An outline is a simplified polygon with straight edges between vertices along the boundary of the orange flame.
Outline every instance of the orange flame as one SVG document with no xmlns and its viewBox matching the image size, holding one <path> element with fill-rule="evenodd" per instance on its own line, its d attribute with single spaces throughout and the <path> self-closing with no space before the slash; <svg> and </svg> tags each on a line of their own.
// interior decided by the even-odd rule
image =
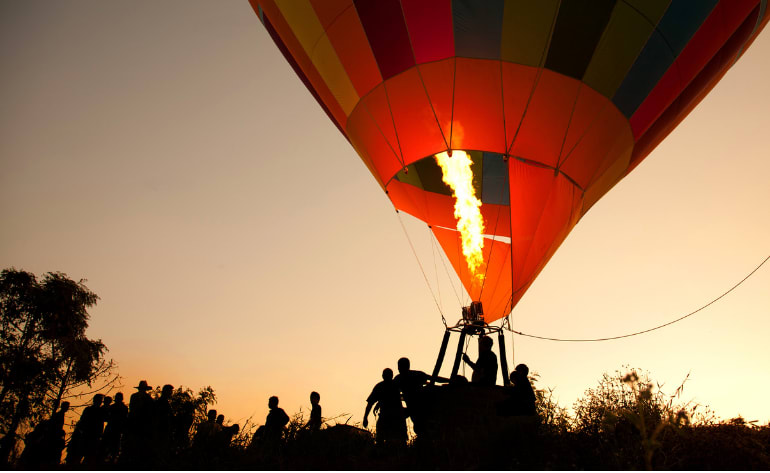
<svg viewBox="0 0 770 473">
<path fill-rule="evenodd" d="M 484 275 L 484 263 L 482 251 L 484 246 L 484 222 L 480 210 L 482 203 L 476 196 L 473 184 L 473 173 L 471 169 L 471 159 L 465 151 L 453 151 L 451 158 L 446 151 L 435 155 L 435 159 L 442 170 L 442 180 L 452 189 L 453 197 L 455 198 L 454 215 L 457 220 L 457 230 L 461 233 L 462 245 L 462 250 L 471 275 L 472 284 L 483 283 Z"/>
</svg>

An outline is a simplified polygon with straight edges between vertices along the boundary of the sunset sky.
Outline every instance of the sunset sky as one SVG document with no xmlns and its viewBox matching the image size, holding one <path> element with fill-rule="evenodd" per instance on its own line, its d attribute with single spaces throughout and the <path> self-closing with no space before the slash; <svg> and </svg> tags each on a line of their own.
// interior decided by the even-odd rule
<svg viewBox="0 0 770 473">
<path fill-rule="evenodd" d="M 441 317 L 392 205 L 347 141 L 336 129 L 278 51 L 246 0 L 82 1 L 7 0 L 0 3 L 0 266 L 35 272 L 61 271 L 86 283 L 101 299 L 91 312 L 90 337 L 102 339 L 119 368 L 126 395 L 144 378 L 152 385 L 212 386 L 218 394 L 217 408 L 232 422 L 264 421 L 269 396 L 278 395 L 286 412 L 308 411 L 310 391 L 319 391 L 325 418 L 345 413 L 360 422 L 368 395 L 384 367 L 396 368 L 397 358 L 408 355 L 416 369 L 431 371 L 443 333 Z M 770 254 L 770 87 L 770 33 L 764 32 L 704 101 L 648 158 L 591 209 L 569 236 L 512 313 L 513 328 L 526 333 L 563 338 L 605 337 L 643 330 L 685 315 L 716 298 L 743 278 Z M 672 326 L 634 338 L 598 343 L 562 343 L 507 336 L 509 366 L 523 362 L 540 375 L 539 387 L 552 387 L 561 404 L 568 407 L 606 371 L 643 368 L 671 394 L 689 373 L 683 399 L 709 405 L 720 416 L 769 422 L 770 262 L 731 294 L 694 316 Z M 443 311 L 452 322 L 460 317 L 458 302 L 431 247 L 424 224 L 401 217 Z"/>
</svg>

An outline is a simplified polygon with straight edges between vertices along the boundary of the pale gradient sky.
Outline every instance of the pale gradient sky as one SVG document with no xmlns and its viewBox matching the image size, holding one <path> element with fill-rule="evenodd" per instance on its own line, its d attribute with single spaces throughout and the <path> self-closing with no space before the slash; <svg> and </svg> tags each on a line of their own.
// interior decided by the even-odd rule
<svg viewBox="0 0 770 473">
<path fill-rule="evenodd" d="M 127 395 L 141 378 L 153 384 L 213 385 L 219 397 L 218 409 L 234 422 L 252 415 L 263 423 L 269 395 L 278 395 L 285 410 L 307 409 L 309 391 L 319 390 L 325 417 L 347 412 L 360 422 L 366 397 L 385 366 L 395 368 L 397 358 L 408 355 L 416 368 L 431 371 L 443 331 L 442 321 L 390 203 L 358 157 L 291 70 L 245 0 L 83 1 L 3 0 L 0 13 L 0 265 L 36 272 L 61 271 L 76 279 L 83 278 L 102 299 L 93 310 L 89 336 L 104 340 L 124 377 Z M 612 190 L 582 219 L 513 312 L 514 327 L 526 333 L 571 338 L 610 336 L 652 327 L 690 312 L 727 290 L 770 254 L 770 117 L 770 37 L 766 31 L 691 115 L 635 171 Z M 767 400 L 770 320 L 770 267 L 764 267 L 733 293 L 690 319 L 641 337 L 602 343 L 555 343 L 515 337 L 516 363 L 526 362 L 567 407 L 606 372 L 628 364 L 646 369 L 671 392 L 691 372 L 684 397 L 708 404 L 726 419 L 739 414 L 765 422 L 770 418 Z M 430 246 L 420 245 L 427 231 L 404 218 L 436 290 Z M 448 318 L 459 318 L 457 300 L 445 284 L 440 299 Z"/>
</svg>

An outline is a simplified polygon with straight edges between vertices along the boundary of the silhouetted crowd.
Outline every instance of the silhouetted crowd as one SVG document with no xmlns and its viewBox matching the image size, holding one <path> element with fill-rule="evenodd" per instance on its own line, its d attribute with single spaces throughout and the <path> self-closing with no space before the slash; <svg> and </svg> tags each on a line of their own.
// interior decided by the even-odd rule
<svg viewBox="0 0 770 473">
<path fill-rule="evenodd" d="M 225 453 L 240 430 L 239 424 L 224 425 L 224 415 L 218 415 L 216 410 L 209 410 L 206 420 L 198 424 L 191 440 L 190 435 L 195 419 L 195 406 L 190 394 L 178 393 L 182 402 L 177 402 L 177 409 L 172 409 L 173 385 L 164 385 L 158 398 L 153 398 L 149 392 L 152 388 L 144 380 L 139 383 L 126 406 L 122 392 L 116 393 L 114 397 L 95 394 L 91 404 L 84 409 L 66 445 L 65 463 L 69 466 L 95 466 L 116 464 L 128 467 L 163 466 L 176 454 L 191 446 L 198 454 L 210 457 Z M 65 415 L 71 405 L 65 401 L 51 417 L 39 423 L 25 438 L 25 447 L 19 460 L 19 466 L 23 468 L 43 468 L 58 465 L 65 447 Z M 278 405 L 278 398 L 273 396 L 269 403 L 271 410 L 266 423 L 255 436 L 255 445 L 274 442 L 280 438 L 289 418 Z M 308 429 L 318 429 L 321 424 L 319 394 L 314 392 L 311 397 L 315 405 Z"/>
<path fill-rule="evenodd" d="M 397 363 L 399 374 L 394 377 L 392 369 L 386 367 L 382 373 L 382 381 L 376 384 L 368 397 L 362 425 L 367 429 L 369 413 L 373 411 L 377 415 L 376 432 L 376 440 L 378 444 L 402 446 L 406 444 L 408 438 L 406 419 L 411 419 L 417 438 L 427 435 L 426 422 L 427 399 L 425 387 L 433 381 L 425 372 L 411 369 L 410 359 L 404 357 L 399 359 Z M 497 414 L 503 416 L 536 416 L 536 397 L 528 376 L 529 370 L 526 365 L 520 363 L 510 375 L 511 385 L 506 388 L 506 398 L 498 405 Z M 497 357 L 492 351 L 492 340 L 489 336 L 480 337 L 478 361 L 473 362 L 464 354 L 463 359 L 473 370 L 470 384 L 464 376 L 455 376 L 451 381 L 440 377 L 440 381 L 448 381 L 450 385 L 467 384 L 489 387 L 495 386 L 497 374 Z"/>
<path fill-rule="evenodd" d="M 241 430 L 238 424 L 224 425 L 225 417 L 213 409 L 208 410 L 206 418 L 195 425 L 195 404 L 189 394 L 180 390 L 175 395 L 173 386 L 165 385 L 155 399 L 150 393 L 152 389 L 144 379 L 137 385 L 126 406 L 122 392 L 115 393 L 114 397 L 97 394 L 93 396 L 92 403 L 83 410 L 69 440 L 65 443 L 65 415 L 71 406 L 67 401 L 49 418 L 39 423 L 25 438 L 25 447 L 19 461 L 21 468 L 43 468 L 58 465 L 66 446 L 65 464 L 69 466 L 83 465 L 90 467 L 113 465 L 131 468 L 172 466 L 172 458 L 185 450 L 208 459 L 224 456 Z M 370 412 L 376 415 L 376 445 L 405 446 L 408 438 L 406 420 L 410 418 L 418 439 L 426 435 L 431 400 L 426 393 L 429 385 L 441 380 L 455 386 L 464 384 L 488 387 L 496 386 L 497 359 L 492 350 L 492 340 L 488 337 L 480 337 L 478 361 L 473 362 L 464 354 L 464 361 L 474 370 L 470 381 L 461 376 L 434 379 L 422 371 L 412 370 L 408 358 L 398 359 L 398 376 L 388 367 L 382 371 L 382 381 L 376 384 L 366 400 L 363 427 L 368 429 Z M 520 364 L 510 375 L 511 384 L 505 387 L 497 386 L 496 390 L 505 389 L 505 397 L 497 406 L 497 416 L 536 416 L 534 391 L 529 381 L 527 365 Z M 261 455 L 269 454 L 281 446 L 290 418 L 280 406 L 278 397 L 273 396 L 268 399 L 269 412 L 264 423 L 254 433 L 248 448 Z M 309 421 L 300 429 L 311 434 L 320 430 L 323 423 L 319 394 L 313 391 L 310 395 L 311 409 Z"/>
<path fill-rule="evenodd" d="M 173 456 L 190 447 L 199 456 L 210 458 L 225 454 L 240 430 L 239 424 L 224 425 L 225 417 L 213 409 L 209 410 L 205 421 L 198 423 L 191 439 L 190 435 L 195 419 L 195 406 L 190 395 L 184 392 L 178 393 L 182 399 L 173 410 L 171 403 L 174 390 L 173 385 L 164 385 L 158 398 L 153 398 L 149 392 L 153 388 L 144 380 L 139 383 L 126 406 L 122 392 L 116 393 L 114 397 L 95 394 L 90 405 L 85 408 L 75 426 L 69 441 L 65 442 L 65 416 L 71 405 L 65 401 L 51 417 L 39 423 L 25 438 L 25 447 L 19 460 L 19 466 L 23 468 L 43 468 L 58 465 L 66 446 L 65 464 L 69 466 L 83 465 L 92 467 L 116 464 L 127 467 L 166 466 Z M 268 403 L 270 410 L 264 425 L 258 427 L 249 446 L 262 452 L 274 449 L 280 442 L 290 418 L 279 405 L 279 397 L 271 396 Z M 319 430 L 322 424 L 320 395 L 313 391 L 310 396 L 312 408 L 309 420 L 303 429 L 312 432 Z"/>
</svg>

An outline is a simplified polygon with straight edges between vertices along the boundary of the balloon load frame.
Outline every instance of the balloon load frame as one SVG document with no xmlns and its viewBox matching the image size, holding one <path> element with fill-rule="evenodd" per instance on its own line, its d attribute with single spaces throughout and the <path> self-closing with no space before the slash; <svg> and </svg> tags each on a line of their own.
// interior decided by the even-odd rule
<svg viewBox="0 0 770 473">
<path fill-rule="evenodd" d="M 476 336 L 481 337 L 496 334 L 498 339 L 499 361 L 504 385 L 508 386 L 510 382 L 508 375 L 508 367 L 506 355 L 505 340 L 502 326 L 493 326 L 486 323 L 483 316 L 483 304 L 478 301 L 473 301 L 470 305 L 462 308 L 462 318 L 453 326 L 447 326 L 443 336 L 437 360 L 432 373 L 431 382 L 434 383 L 440 379 L 439 374 L 442 367 L 450 339 L 451 333 L 459 333 L 459 338 L 450 376 L 449 383 L 457 377 L 464 350 L 465 339 L 469 336 Z"/>
</svg>

